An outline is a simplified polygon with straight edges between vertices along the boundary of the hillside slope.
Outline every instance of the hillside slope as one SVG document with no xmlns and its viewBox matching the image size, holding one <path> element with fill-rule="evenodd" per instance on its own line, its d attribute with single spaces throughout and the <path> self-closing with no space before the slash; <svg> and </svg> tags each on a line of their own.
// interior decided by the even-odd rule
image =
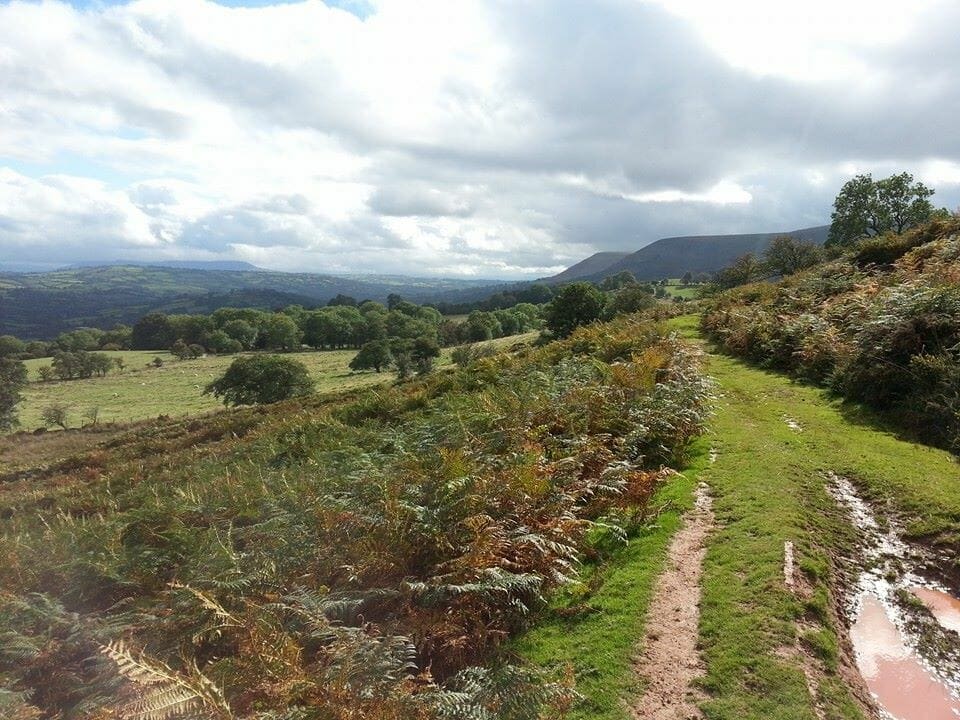
<svg viewBox="0 0 960 720">
<path fill-rule="evenodd" d="M 829 226 L 819 226 L 786 232 L 724 235 L 686 236 L 660 239 L 592 273 L 577 272 L 576 278 L 596 281 L 623 271 L 629 271 L 639 280 L 655 280 L 681 277 L 686 273 L 713 272 L 728 266 L 738 257 L 746 253 L 762 254 L 774 238 L 787 235 L 820 244 L 825 242 Z M 564 276 L 584 263 L 578 263 L 562 273 L 547 279 L 550 283 L 573 279 Z"/>
<path fill-rule="evenodd" d="M 64 270 L 86 268 L 120 266 L 155 267 L 175 268 L 184 269 L 222 271 L 262 271 L 259 267 L 248 262 L 227 260 L 216 261 L 170 260 L 140 262 L 118 261 L 87 261 L 74 263 L 56 270 Z"/>
<path fill-rule="evenodd" d="M 575 264 L 558 274 L 545 279 L 552 283 L 568 282 L 596 276 L 601 274 L 605 274 L 605 270 L 627 257 L 630 253 L 620 252 L 598 252 Z"/>
<path fill-rule="evenodd" d="M 694 353 L 650 322 L 626 318 L 581 330 L 565 341 L 486 358 L 472 365 L 390 388 L 336 397 L 314 397 L 172 423 L 156 423 L 46 470 L 5 477 L 0 484 L 0 631 L 6 652 L 0 654 L 3 717 L 131 717 L 136 706 L 163 707 L 167 718 L 430 720 L 559 717 L 572 700 L 571 678 L 495 660 L 498 645 L 536 618 L 555 589 L 576 580 L 584 557 L 602 558 L 624 538 L 647 528 L 653 491 L 665 484 L 704 422 L 709 389 Z"/>
<path fill-rule="evenodd" d="M 776 368 L 824 384 L 848 398 L 867 404 L 886 413 L 894 422 L 924 439 L 956 451 L 960 450 L 960 218 L 933 222 L 903 234 L 865 240 L 839 259 L 791 277 L 778 284 L 761 283 L 738 288 L 718 296 L 704 319 L 704 329 L 724 350 L 767 367 Z"/>
</svg>

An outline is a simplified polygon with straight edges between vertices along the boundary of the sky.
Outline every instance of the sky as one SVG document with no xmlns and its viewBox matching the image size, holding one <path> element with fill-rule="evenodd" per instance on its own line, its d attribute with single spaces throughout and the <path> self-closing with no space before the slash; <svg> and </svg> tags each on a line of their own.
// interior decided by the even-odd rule
<svg viewBox="0 0 960 720">
<path fill-rule="evenodd" d="M 935 202 L 952 210 L 960 204 L 960 48 L 960 4 L 953 0 L 883 3 L 872 0 L 809 0 L 803 3 L 735 0 L 311 0 L 299 2 L 176 0 L 81 2 L 0 0 L 0 265 L 42 267 L 97 260 L 242 260 L 274 270 L 518 279 L 549 275 L 597 251 L 633 251 L 664 236 L 789 230 L 828 223 L 833 198 L 847 178 L 866 171 L 880 177 L 906 170 L 936 189 Z"/>
</svg>

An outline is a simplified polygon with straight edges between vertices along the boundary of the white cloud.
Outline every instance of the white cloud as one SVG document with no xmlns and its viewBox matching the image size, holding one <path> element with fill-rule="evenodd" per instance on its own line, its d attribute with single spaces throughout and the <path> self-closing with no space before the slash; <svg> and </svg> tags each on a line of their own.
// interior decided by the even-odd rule
<svg viewBox="0 0 960 720">
<path fill-rule="evenodd" d="M 731 64 L 759 75 L 778 75 L 802 81 L 827 82 L 871 82 L 877 79 L 877 68 L 871 65 L 863 49 L 892 46 L 911 39 L 922 16 L 944 3 L 940 0 L 914 0 L 909 3 L 877 2 L 873 0 L 807 0 L 801 3 L 772 2 L 761 0 L 649 0 L 691 23 L 709 45 Z"/>
<path fill-rule="evenodd" d="M 132 202 L 125 192 L 110 189 L 97 180 L 58 175 L 44 176 L 37 180 L 0 167 L 0 234 L 3 238 L 3 245 L 25 255 L 35 251 L 38 257 L 52 257 L 61 252 L 84 248 L 106 242 L 118 247 L 131 248 L 159 246 L 162 241 L 151 229 L 150 218 Z"/>
<path fill-rule="evenodd" d="M 599 181 L 592 180 L 582 175 L 561 175 L 558 179 L 561 183 L 586 190 L 602 197 L 626 200 L 637 203 L 707 203 L 716 205 L 745 204 L 752 202 L 753 196 L 736 181 L 728 179 L 721 180 L 712 186 L 701 191 L 689 191 L 670 189 L 642 192 L 637 192 L 626 189 L 629 184 L 623 177 L 613 182 L 603 180 Z"/>
<path fill-rule="evenodd" d="M 111 259 L 119 257 L 238 257 L 272 268 L 518 277 L 542 274 L 599 249 L 632 249 L 666 234 L 783 229 L 827 220 L 832 195 L 850 172 L 907 169 L 939 188 L 938 202 L 954 206 L 960 198 L 960 130 L 952 120 L 960 108 L 960 83 L 949 70 L 960 57 L 952 32 L 960 13 L 953 4 L 931 0 L 907 5 L 817 0 L 812 5 L 682 0 L 535 0 L 518 4 L 501 0 L 377 0 L 363 19 L 315 0 L 255 8 L 230 8 L 205 0 L 147 0 L 78 9 L 57 0 L 0 3 L 0 169 L 0 252 L 14 248 L 25 259 Z"/>
</svg>

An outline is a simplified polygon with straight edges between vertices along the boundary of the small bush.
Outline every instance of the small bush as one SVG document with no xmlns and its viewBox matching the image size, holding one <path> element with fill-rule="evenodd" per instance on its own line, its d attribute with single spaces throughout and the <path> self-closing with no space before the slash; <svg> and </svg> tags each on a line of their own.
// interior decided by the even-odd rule
<svg viewBox="0 0 960 720">
<path fill-rule="evenodd" d="M 68 428 L 69 416 L 69 409 L 67 405 L 59 403 L 54 403 L 42 409 L 41 414 L 41 418 L 46 427 L 58 426 L 65 430 Z"/>
</svg>

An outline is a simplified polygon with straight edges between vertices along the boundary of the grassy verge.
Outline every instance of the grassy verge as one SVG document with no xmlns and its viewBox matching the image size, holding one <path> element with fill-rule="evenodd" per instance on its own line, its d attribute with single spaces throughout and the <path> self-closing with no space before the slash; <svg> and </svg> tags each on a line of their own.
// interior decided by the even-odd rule
<svg viewBox="0 0 960 720">
<path fill-rule="evenodd" d="M 710 542 L 705 563 L 700 639 L 708 673 L 701 683 L 710 697 L 703 706 L 708 719 L 758 718 L 792 720 L 816 717 L 798 657 L 789 653 L 800 633 L 821 674 L 817 702 L 829 718 L 852 718 L 861 716 L 839 671 L 838 639 L 828 611 L 831 586 L 830 555 L 851 548 L 852 532 L 825 491 L 822 472 L 831 471 L 851 477 L 864 492 L 888 500 L 913 531 L 950 537 L 960 524 L 960 479 L 956 462 L 948 453 L 902 440 L 870 424 L 851 422 L 849 410 L 822 391 L 723 356 L 708 355 L 707 371 L 716 379 L 721 396 L 712 428 L 718 457 L 705 476 L 714 492 L 718 529 Z M 784 541 L 796 543 L 797 561 L 811 590 L 804 601 L 784 589 L 782 574 Z M 681 334 L 694 335 L 695 319 L 686 316 L 672 322 Z M 799 431 L 788 426 L 788 419 L 800 425 Z"/>
<path fill-rule="evenodd" d="M 604 565 L 586 568 L 582 582 L 557 598 L 547 617 L 514 644 L 513 650 L 532 663 L 562 671 L 570 667 L 574 673 L 577 690 L 582 698 L 569 717 L 596 720 L 625 720 L 630 717 L 625 700 L 641 691 L 633 665 L 639 639 L 643 636 L 646 610 L 649 604 L 655 579 L 663 568 L 670 539 L 679 526 L 682 514 L 691 507 L 696 478 L 707 464 L 707 445 L 702 439 L 694 445 L 688 470 L 674 478 L 655 495 L 652 506 L 664 509 L 625 546 L 613 554 Z"/>
</svg>

